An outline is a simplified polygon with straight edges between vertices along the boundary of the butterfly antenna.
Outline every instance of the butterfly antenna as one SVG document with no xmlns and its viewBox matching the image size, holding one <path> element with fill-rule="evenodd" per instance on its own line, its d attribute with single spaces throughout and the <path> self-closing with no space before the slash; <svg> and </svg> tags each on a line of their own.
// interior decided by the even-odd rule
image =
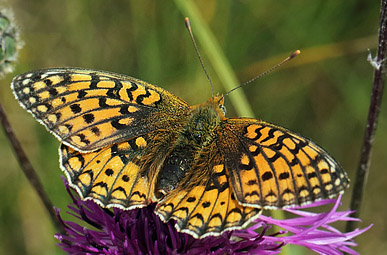
<svg viewBox="0 0 387 255">
<path fill-rule="evenodd" d="M 300 54 L 300 50 L 297 50 L 292 53 L 292 54 L 282 61 L 266 71 L 260 74 L 244 83 L 232 89 L 223 96 L 225 96 L 229 95 L 229 94 L 237 89 L 241 88 L 242 87 L 251 83 L 257 79 L 273 71 L 279 67 L 283 64 L 287 62 L 295 57 Z"/>
<path fill-rule="evenodd" d="M 188 30 L 192 41 L 196 52 L 200 61 L 202 68 L 203 69 L 208 80 L 211 86 L 212 92 L 212 96 L 214 96 L 214 88 L 212 82 L 206 69 L 203 62 L 193 35 L 189 19 L 187 16 L 185 19 L 185 24 Z"/>
</svg>

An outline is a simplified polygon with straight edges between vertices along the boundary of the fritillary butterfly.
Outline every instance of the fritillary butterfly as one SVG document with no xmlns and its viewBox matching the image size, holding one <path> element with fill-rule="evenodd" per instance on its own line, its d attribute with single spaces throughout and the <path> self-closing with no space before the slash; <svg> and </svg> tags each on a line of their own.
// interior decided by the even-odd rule
<svg viewBox="0 0 387 255">
<path fill-rule="evenodd" d="M 227 230 L 242 228 L 258 216 L 262 209 L 274 209 L 310 203 L 317 200 L 330 198 L 342 192 L 349 184 L 348 177 L 339 165 L 326 152 L 311 141 L 286 129 L 260 120 L 247 118 L 225 118 L 223 96 L 214 96 L 204 103 L 191 107 L 186 102 L 161 88 L 131 77 L 107 72 L 74 68 L 59 68 L 34 71 L 17 76 L 12 83 L 13 91 L 21 105 L 60 140 L 60 165 L 70 184 L 83 199 L 91 199 L 105 207 L 117 207 L 130 210 L 156 203 L 155 213 L 164 221 L 175 219 L 178 230 L 200 238 L 210 235 L 218 235 Z"/>
</svg>

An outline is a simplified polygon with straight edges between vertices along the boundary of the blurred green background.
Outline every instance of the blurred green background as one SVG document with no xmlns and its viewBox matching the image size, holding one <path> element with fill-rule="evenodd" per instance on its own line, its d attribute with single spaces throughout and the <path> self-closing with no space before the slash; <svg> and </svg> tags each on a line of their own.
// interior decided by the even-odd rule
<svg viewBox="0 0 387 255">
<path fill-rule="evenodd" d="M 302 54 L 273 73 L 260 79 L 243 89 L 256 117 L 286 127 L 312 139 L 323 147 L 340 162 L 354 183 L 354 175 L 358 162 L 368 109 L 373 75 L 373 70 L 367 61 L 368 47 L 372 52 L 376 50 L 380 1 L 297 0 L 293 1 L 244 0 L 237 1 L 225 0 L 212 1 L 201 0 L 195 2 L 200 19 L 210 28 L 240 82 L 244 82 L 275 64 L 295 50 L 300 49 Z M 13 0 L 3 6 L 13 8 L 24 44 L 14 71 L 2 79 L 0 89 L 0 100 L 6 110 L 14 129 L 41 179 L 47 192 L 55 205 L 65 211 L 70 200 L 64 189 L 58 164 L 57 141 L 25 111 L 19 106 L 13 96 L 9 86 L 13 76 L 34 69 L 53 67 L 72 66 L 105 70 L 126 74 L 160 86 L 171 91 L 191 104 L 201 103 L 211 95 L 210 86 L 202 70 L 184 24 L 184 17 L 190 14 L 178 7 L 177 1 L 79 0 L 58 1 L 40 0 Z M 2 131 L 0 132 L 0 254 L 62 254 L 53 236 L 55 231 L 40 201 L 24 176 Z M 386 197 L 387 105 L 383 103 L 372 156 L 372 163 L 362 209 L 362 227 L 375 224 L 369 231 L 355 240 L 360 244 L 356 249 L 362 254 L 384 254 L 387 249 L 387 206 Z M 217 93 L 226 93 L 203 45 L 198 44 Z M 344 194 L 342 210 L 348 208 L 353 186 Z M 226 97 L 227 116 L 236 116 L 236 110 Z M 194 35 L 196 23 L 191 19 Z"/>
</svg>

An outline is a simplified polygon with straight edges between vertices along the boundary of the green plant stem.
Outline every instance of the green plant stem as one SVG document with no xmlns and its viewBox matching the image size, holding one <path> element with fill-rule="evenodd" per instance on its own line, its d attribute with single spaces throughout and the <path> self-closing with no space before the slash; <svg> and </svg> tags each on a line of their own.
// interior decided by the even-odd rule
<svg viewBox="0 0 387 255">
<path fill-rule="evenodd" d="M 382 0 L 381 3 L 380 15 L 379 34 L 377 56 L 375 62 L 379 67 L 375 66 L 373 84 L 368 115 L 367 121 L 361 152 L 359 164 L 357 170 L 353 192 L 351 202 L 351 210 L 355 211 L 352 216 L 359 219 L 364 188 L 366 183 L 370 165 L 370 158 L 380 110 L 382 100 L 382 96 L 384 87 L 386 62 L 387 52 L 387 0 Z M 348 221 L 346 228 L 346 232 L 353 231 L 357 226 L 359 222 L 352 221 Z"/>
<path fill-rule="evenodd" d="M 45 192 L 43 187 L 37 174 L 27 156 L 24 151 L 11 126 L 9 122 L 3 107 L 0 102 L 0 121 L 13 149 L 19 163 L 27 179 L 35 190 L 41 200 L 49 215 L 52 221 L 54 226 L 59 233 L 66 233 L 62 225 L 59 221 L 56 214 L 51 201 Z"/>
</svg>

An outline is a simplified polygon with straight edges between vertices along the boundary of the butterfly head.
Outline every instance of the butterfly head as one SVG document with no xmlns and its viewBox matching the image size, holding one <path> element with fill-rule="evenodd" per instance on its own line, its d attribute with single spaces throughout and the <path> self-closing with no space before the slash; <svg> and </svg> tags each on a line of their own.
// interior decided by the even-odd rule
<svg viewBox="0 0 387 255">
<path fill-rule="evenodd" d="M 211 118 L 216 118 L 220 120 L 224 120 L 225 119 L 226 109 L 224 105 L 224 96 L 222 95 L 217 94 L 209 98 L 208 100 L 201 104 L 196 105 L 192 107 L 192 112 L 190 113 L 194 113 L 199 111 L 203 111 L 211 113 L 208 117 Z"/>
<path fill-rule="evenodd" d="M 222 95 L 216 94 L 218 95 L 215 95 L 208 100 L 207 103 L 210 104 L 214 105 L 218 110 L 219 114 L 221 117 L 221 119 L 224 119 L 225 117 L 226 111 L 226 107 L 224 105 L 224 96 Z"/>
</svg>

